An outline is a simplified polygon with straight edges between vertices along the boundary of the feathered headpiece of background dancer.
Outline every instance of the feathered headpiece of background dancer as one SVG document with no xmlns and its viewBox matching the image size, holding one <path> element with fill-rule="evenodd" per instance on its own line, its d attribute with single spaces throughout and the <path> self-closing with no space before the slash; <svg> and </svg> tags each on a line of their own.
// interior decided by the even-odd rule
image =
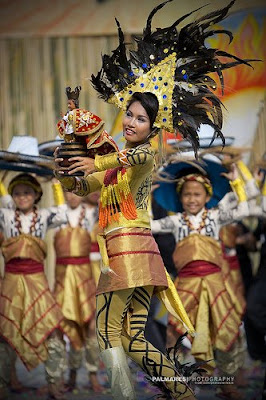
<svg viewBox="0 0 266 400">
<path fill-rule="evenodd" d="M 229 30 L 213 29 L 213 25 L 224 19 L 236 0 L 232 1 L 225 7 L 210 13 L 188 24 L 178 31 L 177 26 L 187 18 L 203 7 L 201 7 L 177 19 L 171 26 L 164 28 L 158 28 L 153 32 L 151 28 L 152 20 L 155 14 L 168 3 L 173 0 L 169 0 L 160 4 L 152 10 L 148 17 L 146 26 L 141 37 L 135 37 L 136 50 L 128 50 L 120 24 L 116 21 L 118 27 L 119 45 L 113 52 L 111 56 L 104 54 L 102 58 L 102 67 L 96 76 L 92 75 L 91 80 L 95 89 L 100 93 L 100 97 L 122 109 L 126 109 L 128 101 L 134 92 L 151 92 L 155 94 L 159 102 L 159 111 L 154 126 L 169 132 L 180 132 L 184 138 L 190 141 L 196 154 L 199 144 L 198 130 L 201 124 L 210 125 L 214 130 L 214 138 L 219 136 L 224 140 L 221 130 L 223 121 L 221 100 L 213 93 L 217 89 L 215 81 L 207 75 L 214 72 L 218 75 L 222 88 L 224 87 L 223 70 L 242 64 L 250 66 L 249 62 L 254 60 L 243 60 L 222 50 L 206 47 L 205 40 L 209 37 L 218 34 L 227 34 L 231 43 L 233 36 Z M 222 61 L 219 57 L 228 58 L 228 62 Z"/>
<path fill-rule="evenodd" d="M 218 147 L 214 147 L 203 150 L 200 153 L 200 157 L 204 157 L 206 155 L 213 155 L 215 156 L 222 161 L 222 164 L 229 167 L 229 166 L 238 161 L 242 159 L 243 153 L 250 151 L 252 149 L 249 147 L 241 147 L 227 146 L 223 148 L 222 146 L 216 146 Z"/>
</svg>

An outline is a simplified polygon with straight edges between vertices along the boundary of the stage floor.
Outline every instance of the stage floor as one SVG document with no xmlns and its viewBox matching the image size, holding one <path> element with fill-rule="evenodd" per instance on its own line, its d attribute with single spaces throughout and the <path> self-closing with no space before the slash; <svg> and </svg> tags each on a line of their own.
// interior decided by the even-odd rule
<svg viewBox="0 0 266 400">
<path fill-rule="evenodd" d="M 44 366 L 42 365 L 29 373 L 18 359 L 17 361 L 17 374 L 20 381 L 29 388 L 29 392 L 19 393 L 10 392 L 8 400 L 47 400 L 47 393 L 45 393 L 45 379 Z M 246 373 L 248 381 L 248 387 L 239 390 L 244 394 L 246 400 L 261 400 L 261 395 L 264 381 L 265 365 L 258 362 L 255 362 L 249 359 L 246 363 Z M 72 393 L 66 393 L 66 400 L 87 400 L 91 399 L 104 400 L 112 400 L 109 388 L 106 388 L 106 392 L 102 394 L 97 394 L 91 391 L 89 387 L 88 374 L 83 366 L 78 372 L 77 387 Z M 131 363 L 130 366 L 135 383 L 136 391 L 138 400 L 144 400 L 153 399 L 158 392 L 145 380 L 144 375 L 135 364 Z M 215 395 L 215 389 L 218 385 L 196 384 L 195 387 L 196 395 L 198 400 L 211 400 L 217 398 Z M 105 372 L 102 368 L 99 372 L 99 378 L 102 384 L 107 385 L 107 380 Z"/>
</svg>

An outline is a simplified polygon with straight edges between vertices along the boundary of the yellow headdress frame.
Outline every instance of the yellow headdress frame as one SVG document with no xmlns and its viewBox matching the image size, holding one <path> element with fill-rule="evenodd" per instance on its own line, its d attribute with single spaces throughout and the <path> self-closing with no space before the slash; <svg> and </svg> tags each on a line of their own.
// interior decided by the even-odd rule
<svg viewBox="0 0 266 400">
<path fill-rule="evenodd" d="M 136 79 L 134 83 L 130 84 L 124 89 L 110 98 L 108 101 L 109 102 L 124 110 L 126 110 L 128 102 L 134 92 L 150 92 L 155 94 L 159 103 L 159 110 L 154 125 L 155 127 L 164 129 L 170 132 L 174 132 L 172 113 L 172 97 L 174 88 L 175 80 L 176 57 L 176 53 L 173 53 L 167 57 L 155 66 L 148 72 Z"/>
</svg>

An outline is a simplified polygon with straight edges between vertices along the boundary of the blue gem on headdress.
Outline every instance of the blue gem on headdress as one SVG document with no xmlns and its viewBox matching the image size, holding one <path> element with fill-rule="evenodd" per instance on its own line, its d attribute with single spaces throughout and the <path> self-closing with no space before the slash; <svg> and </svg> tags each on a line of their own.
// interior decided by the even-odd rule
<svg viewBox="0 0 266 400">
<path fill-rule="evenodd" d="M 166 122 L 167 121 L 166 118 L 163 118 L 163 122 Z"/>
<path fill-rule="evenodd" d="M 166 82 L 164 82 L 164 85 L 167 86 L 169 84 Z"/>
<path fill-rule="evenodd" d="M 133 71 L 130 71 L 129 74 L 129 76 L 134 76 L 134 75 Z"/>
<path fill-rule="evenodd" d="M 157 78 L 161 81 L 162 79 L 162 77 Z"/>
<path fill-rule="evenodd" d="M 188 74 L 184 74 L 183 77 L 186 81 L 188 78 Z"/>
<path fill-rule="evenodd" d="M 129 94 L 132 94 L 133 93 L 132 90 L 129 90 Z"/>
<path fill-rule="evenodd" d="M 167 111 L 168 109 L 168 107 L 164 107 L 164 111 Z"/>
<path fill-rule="evenodd" d="M 143 68 L 147 68 L 147 64 L 145 63 L 143 64 L 142 65 Z"/>
<path fill-rule="evenodd" d="M 156 77 L 154 77 L 151 79 L 155 82 L 156 81 Z"/>
<path fill-rule="evenodd" d="M 120 101 L 123 101 L 125 99 L 122 97 L 121 96 Z"/>
<path fill-rule="evenodd" d="M 163 95 L 163 99 L 166 99 L 167 97 L 167 95 Z"/>
<path fill-rule="evenodd" d="M 142 83 L 139 85 L 143 88 L 144 87 L 144 83 Z"/>
<path fill-rule="evenodd" d="M 158 88 L 157 84 L 155 87 L 154 85 L 154 89 L 157 90 Z"/>
</svg>

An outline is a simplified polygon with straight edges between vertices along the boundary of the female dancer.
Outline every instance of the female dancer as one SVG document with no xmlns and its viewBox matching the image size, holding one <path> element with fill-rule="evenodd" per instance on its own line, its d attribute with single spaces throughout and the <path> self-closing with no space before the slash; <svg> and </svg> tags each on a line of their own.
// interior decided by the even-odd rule
<svg viewBox="0 0 266 400">
<path fill-rule="evenodd" d="M 164 299 L 172 313 L 176 314 L 173 299 L 179 306 L 179 314 L 184 319 L 186 315 L 171 285 L 172 281 L 165 272 L 158 249 L 151 234 L 148 211 L 148 201 L 150 194 L 154 155 L 148 140 L 161 128 L 171 132 L 177 130 L 192 142 L 196 152 L 199 144 L 197 130 L 202 123 L 212 126 L 216 134 L 221 136 L 222 118 L 221 102 L 213 92 L 218 85 L 208 76 L 208 72 L 216 72 L 223 83 L 222 70 L 246 62 L 228 54 L 205 46 L 204 39 L 217 33 L 211 26 L 224 18 L 234 1 L 223 9 L 215 11 L 188 24 L 179 33 L 176 26 L 192 13 L 178 19 L 169 27 L 152 31 L 150 26 L 155 13 L 170 1 L 165 1 L 151 11 L 142 37 L 136 39 L 136 51 L 127 52 L 123 34 L 118 21 L 119 45 L 110 56 L 104 54 L 102 68 L 96 76 L 92 76 L 92 83 L 103 99 L 126 111 L 123 123 L 123 130 L 126 141 L 126 149 L 104 156 L 96 156 L 95 160 L 89 159 L 73 158 L 76 163 L 71 166 L 72 173 L 82 169 L 88 174 L 87 178 L 62 177 L 63 170 L 55 174 L 66 188 L 81 196 L 101 188 L 101 197 L 99 223 L 104 230 L 99 242 L 104 265 L 97 292 L 97 332 L 99 345 L 112 383 L 112 389 L 116 398 L 130 399 L 134 398 L 133 391 L 130 387 L 124 350 L 153 377 L 173 378 L 178 376 L 178 372 L 170 361 L 144 339 L 144 331 L 151 296 L 155 290 Z M 194 398 L 187 384 L 167 379 L 165 386 L 174 398 Z M 218 57 L 225 55 L 234 62 L 224 62 Z M 218 33 L 225 33 L 231 37 L 231 32 L 218 30 Z M 59 163 L 61 159 L 56 159 L 56 168 L 60 170 Z M 172 303 L 167 301 L 171 295 Z M 186 319 L 186 326 L 191 323 Z"/>
<path fill-rule="evenodd" d="M 86 179 L 75 177 L 62 177 L 59 164 L 61 159 L 56 159 L 58 171 L 56 175 L 60 180 L 64 187 L 82 196 L 101 188 L 101 196 L 99 222 L 103 229 L 103 234 L 99 241 L 105 272 L 101 274 L 97 291 L 97 314 L 96 325 L 98 341 L 102 358 L 106 366 L 112 388 L 113 395 L 120 399 L 135 399 L 133 386 L 130 381 L 130 374 L 127 364 L 125 353 L 141 366 L 152 377 L 173 378 L 165 381 L 167 391 L 175 398 L 184 398 L 193 399 L 194 395 L 185 382 L 181 382 L 181 375 L 172 362 L 145 340 L 144 334 L 151 297 L 154 292 L 162 291 L 168 287 L 168 281 L 158 248 L 151 234 L 148 209 L 148 201 L 151 188 L 152 174 L 154 166 L 154 154 L 148 139 L 156 133 L 153 126 L 158 110 L 158 99 L 151 93 L 134 93 L 123 120 L 123 130 L 126 141 L 126 149 L 116 153 L 87 160 L 87 169 L 90 173 Z M 83 168 L 83 166 L 73 164 L 72 171 Z M 77 164 L 86 162 L 78 158 Z"/>
</svg>

